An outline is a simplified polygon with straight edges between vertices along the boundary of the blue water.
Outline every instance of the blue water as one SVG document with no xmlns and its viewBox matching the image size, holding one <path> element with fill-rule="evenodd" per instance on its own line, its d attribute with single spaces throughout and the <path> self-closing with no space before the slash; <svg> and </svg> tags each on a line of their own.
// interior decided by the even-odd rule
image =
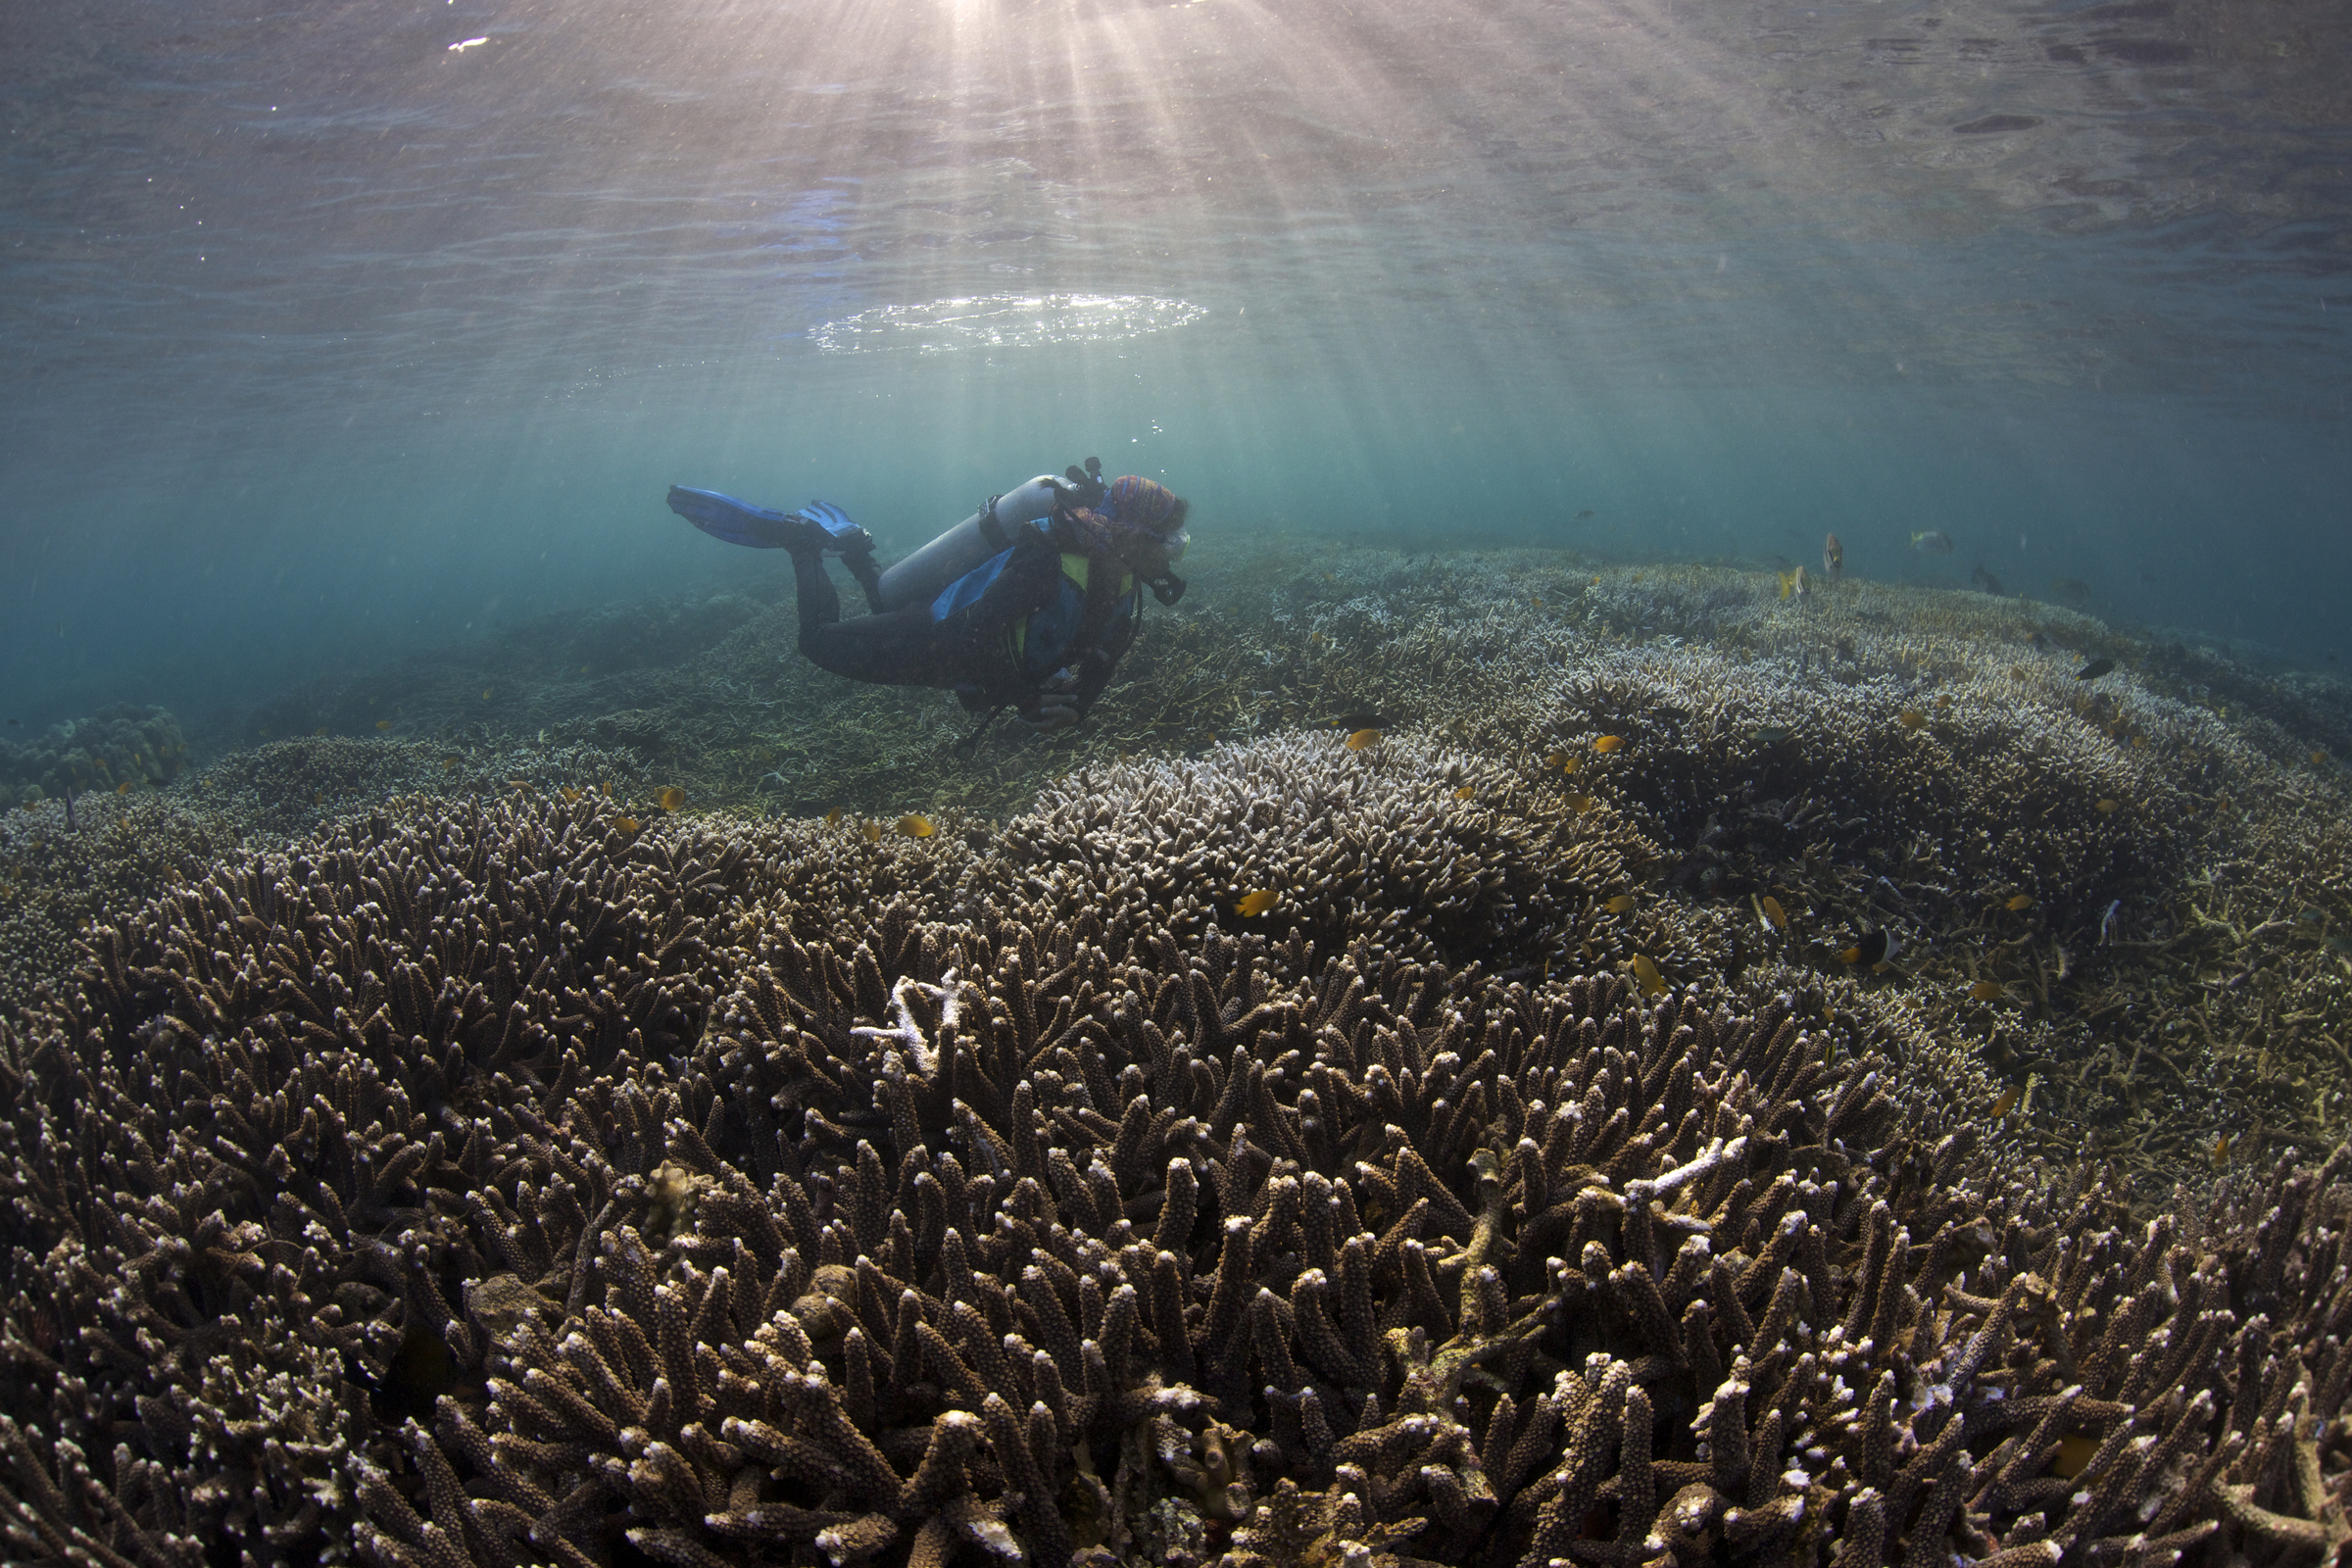
<svg viewBox="0 0 2352 1568">
<path fill-rule="evenodd" d="M 2017 591 L 2078 576 L 2117 621 L 2202 630 L 2317 663 L 2352 653 L 2339 586 L 2351 574 L 2352 20 L 2285 3 L 1611 4 L 882 3 L 337 3 L 272 7 L 103 1 L 10 11 L 0 61 L 0 706 L 31 727 L 122 699 L 201 710 L 574 605 L 697 588 L 779 564 L 704 540 L 661 507 L 673 481 L 792 505 L 823 494 L 902 550 L 1029 474 L 1093 453 L 1192 498 L 1196 553 L 1268 529 L 1418 548 L 1555 542 L 1603 558 L 1812 559 L 1835 528 L 1853 573 L 1963 584 L 1980 564 Z M 1907 548 L 1928 527 L 1958 543 L 1943 559 Z"/>
</svg>

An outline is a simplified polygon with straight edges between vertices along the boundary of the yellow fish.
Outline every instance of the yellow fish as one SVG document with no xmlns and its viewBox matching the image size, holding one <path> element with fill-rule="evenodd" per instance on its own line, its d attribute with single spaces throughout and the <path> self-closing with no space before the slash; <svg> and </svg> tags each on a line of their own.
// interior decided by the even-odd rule
<svg viewBox="0 0 2352 1568">
<path fill-rule="evenodd" d="M 2313 764 L 2323 766 L 2328 762 L 2328 754 L 2324 750 L 2315 749 L 2310 755 L 2310 759 Z"/>
<path fill-rule="evenodd" d="M 843 811 L 836 806 L 825 814 L 824 820 L 827 826 L 838 826 L 843 818 Z"/>
<path fill-rule="evenodd" d="M 505 782 L 510 788 L 521 793 L 531 793 L 532 787 L 528 781 L 520 778 L 511 778 Z"/>
<path fill-rule="evenodd" d="M 1631 894 L 1621 894 L 1606 900 L 1604 906 L 1613 913 L 1626 913 L 1636 906 L 1636 899 Z"/>
<path fill-rule="evenodd" d="M 392 726 L 392 722 L 389 718 L 376 720 L 374 727 L 379 731 L 384 731 L 389 730 Z"/>
<path fill-rule="evenodd" d="M 1382 738 L 1382 731 L 1375 728 L 1364 728 L 1356 731 L 1348 736 L 1345 743 L 1346 747 L 1352 751 L 1361 751 L 1373 745 Z"/>
<path fill-rule="evenodd" d="M 1595 752 L 1606 755 L 1619 751 L 1625 744 L 1621 736 L 1604 735 L 1596 738 L 1592 743 L 1592 748 Z"/>
<path fill-rule="evenodd" d="M 119 796 L 127 794 L 131 788 L 131 783 L 127 779 L 118 783 L 114 792 Z"/>
<path fill-rule="evenodd" d="M 674 812 L 680 809 L 685 802 L 685 793 L 681 787 L 672 785 L 658 788 L 656 792 L 656 802 L 663 811 Z"/>
<path fill-rule="evenodd" d="M 1532 598 L 1532 603 L 1534 607 L 1539 609 L 1544 607 L 1544 600 L 1539 596 Z"/>
<path fill-rule="evenodd" d="M 2212 1162 L 2218 1166 L 2227 1162 L 2231 1142 L 2230 1134 L 2225 1133 L 2218 1138 L 2211 1154 Z"/>
<path fill-rule="evenodd" d="M 1642 990 L 1645 996 L 1653 997 L 1663 994 L 1667 988 L 1667 984 L 1657 967 L 1648 957 L 1637 955 L 1632 961 L 1632 968 Z"/>
<path fill-rule="evenodd" d="M 1457 801 L 1467 801 L 1473 798 L 1475 791 L 1473 787 L 1465 785 L 1454 791 L 1452 798 Z"/>
<path fill-rule="evenodd" d="M 1567 804 L 1577 814 L 1586 814 L 1596 808 L 1599 803 L 1593 798 L 1588 795 L 1581 795 L 1568 798 Z"/>
<path fill-rule="evenodd" d="M 588 673 L 590 668 L 590 664 L 584 663 L 579 666 L 579 673 L 584 674 Z"/>
<path fill-rule="evenodd" d="M 1768 924 L 1775 929 L 1784 930 L 1788 929 L 1788 918 L 1783 907 L 1774 896 L 1766 895 L 1760 901 L 1762 912 Z"/>
<path fill-rule="evenodd" d="M 600 792 L 605 799 L 612 800 L 612 792 L 610 780 L 600 782 Z"/>
<path fill-rule="evenodd" d="M 2094 803 L 2094 808 L 2102 813 L 2111 814 L 2119 808 L 2120 803 L 2112 798 L 2103 798 Z"/>
<path fill-rule="evenodd" d="M 324 798 L 322 792 L 314 791 L 314 804 L 322 804 Z"/>
<path fill-rule="evenodd" d="M 562 797 L 566 804 L 575 803 L 581 798 L 582 792 L 577 788 L 567 785 L 561 788 Z"/>
<path fill-rule="evenodd" d="M 2000 1000 L 2005 994 L 2005 988 L 1997 982 L 1988 980 L 1979 980 L 1970 987 L 1970 994 L 1976 1001 L 1990 1002 Z"/>
<path fill-rule="evenodd" d="M 1990 1110 L 1991 1117 L 1996 1120 L 2005 1117 L 2016 1105 L 2020 1098 L 2021 1090 L 2019 1086 L 2012 1085 L 1997 1099 Z"/>
<path fill-rule="evenodd" d="M 1273 907 L 1279 901 L 1279 894 L 1271 890 L 1255 890 L 1245 895 L 1237 901 L 1234 906 L 1236 913 L 1244 917 L 1254 917 Z"/>
<path fill-rule="evenodd" d="M 2100 1446 L 2099 1439 L 2082 1436 L 2060 1438 L 2058 1446 L 2059 1451 L 2048 1468 L 2058 1479 L 2071 1480 L 2082 1474 L 2095 1456 Z"/>
<path fill-rule="evenodd" d="M 1915 731 L 1923 727 L 1927 721 L 1925 714 L 1918 710 L 1906 709 L 1897 713 L 1898 721 L 1905 730 Z"/>
<path fill-rule="evenodd" d="M 1779 598 L 1785 601 L 1791 597 L 1795 589 L 1796 578 L 1793 572 L 1777 572 L 1779 580 Z"/>
<path fill-rule="evenodd" d="M 485 687 L 480 694 L 480 699 L 484 701 L 490 700 L 493 694 L 493 688 L 489 687 Z"/>
<path fill-rule="evenodd" d="M 2033 907 L 2036 902 L 2033 896 L 2021 893 L 2007 900 L 2004 906 L 2009 912 L 2019 912 Z"/>
<path fill-rule="evenodd" d="M 458 759 L 445 757 L 440 763 L 444 772 L 454 771 L 458 764 Z"/>
<path fill-rule="evenodd" d="M 869 843 L 878 843 L 882 835 L 882 827 L 878 821 L 867 821 L 861 825 L 861 833 Z"/>
<path fill-rule="evenodd" d="M 896 827 L 903 835 L 912 838 L 927 838 L 935 833 L 934 824 L 926 817 L 915 814 L 905 814 L 897 820 Z"/>
<path fill-rule="evenodd" d="M 327 725 L 316 726 L 312 733 L 314 737 L 324 736 L 327 732 Z"/>
<path fill-rule="evenodd" d="M 1566 767 L 1569 761 L 1567 754 L 1559 752 L 1555 752 L 1545 756 L 1544 762 L 1545 767 Z"/>
<path fill-rule="evenodd" d="M 616 818 L 613 825 L 625 835 L 633 836 L 640 831 L 641 825 L 635 818 L 624 815 Z"/>
</svg>

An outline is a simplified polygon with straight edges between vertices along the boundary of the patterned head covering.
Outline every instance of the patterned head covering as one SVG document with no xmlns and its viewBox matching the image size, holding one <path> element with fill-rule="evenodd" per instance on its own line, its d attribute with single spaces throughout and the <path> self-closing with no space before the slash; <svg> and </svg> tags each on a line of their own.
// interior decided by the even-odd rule
<svg viewBox="0 0 2352 1568">
<path fill-rule="evenodd" d="M 1177 511 L 1178 499 L 1166 487 L 1143 477 L 1128 475 L 1114 480 L 1108 487 L 1102 509 L 1120 522 L 1145 526 L 1155 531 Z"/>
</svg>

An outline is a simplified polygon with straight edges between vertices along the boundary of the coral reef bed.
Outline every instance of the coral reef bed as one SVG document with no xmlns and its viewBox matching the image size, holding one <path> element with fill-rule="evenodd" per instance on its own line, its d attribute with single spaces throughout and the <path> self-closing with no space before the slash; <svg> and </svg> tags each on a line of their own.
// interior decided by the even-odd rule
<svg viewBox="0 0 2352 1568">
<path fill-rule="evenodd" d="M 615 784 L 626 799 L 643 798 L 645 774 L 633 754 L 581 747 L 550 748 L 526 743 L 457 748 L 331 736 L 274 742 L 219 758 L 204 768 L 179 772 L 171 786 L 80 795 L 70 817 L 64 798 L 32 800 L 0 814 L 0 1012 L 28 1004 L 40 986 L 70 973 L 74 941 L 92 921 L 132 909 L 175 882 L 201 877 L 219 855 L 241 847 L 277 846 L 333 818 L 400 795 L 470 796 Z M 161 722 L 176 735 L 176 723 L 164 713 Z"/>
<path fill-rule="evenodd" d="M 122 705 L 18 743 L 0 739 L 0 808 L 77 794 L 122 791 L 170 780 L 184 767 L 188 747 L 175 718 L 164 709 Z"/>
<path fill-rule="evenodd" d="M 405 803 L 339 823 L 286 852 L 244 852 L 92 932 L 77 978 L 1 1032 L 0 1529 L 20 1561 L 675 1564 L 1444 1564 L 2314 1561 L 2348 1538 L 2352 1194 L 2340 1164 L 2254 1173 L 2141 1224 L 2100 1185 L 2021 1158 L 1963 1050 L 1935 1063 L 1899 990 L 1822 981 L 1773 956 L 1677 987 L 1540 967 L 1566 931 L 1600 958 L 1644 935 L 1608 906 L 1645 841 L 1617 811 L 1547 808 L 1512 767 L 1430 740 L 1364 752 L 1298 735 L 1075 778 L 1000 834 L 957 814 L 917 838 L 807 821 L 628 820 L 602 796 Z M 1225 899 L 1261 875 L 1290 892 L 1247 920 Z"/>
</svg>

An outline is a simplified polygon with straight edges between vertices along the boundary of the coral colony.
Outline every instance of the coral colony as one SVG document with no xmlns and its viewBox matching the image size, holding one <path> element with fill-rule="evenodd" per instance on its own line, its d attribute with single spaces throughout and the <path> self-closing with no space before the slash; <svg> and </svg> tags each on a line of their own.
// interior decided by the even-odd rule
<svg viewBox="0 0 2352 1568">
<path fill-rule="evenodd" d="M 1765 577 L 1706 650 L 1627 637 L 1615 613 L 1688 614 L 1698 594 L 1596 593 L 1581 627 L 1479 662 L 1492 619 L 1389 612 L 1428 684 L 1362 697 L 1423 720 L 1371 738 L 1291 727 L 1159 759 L 1081 760 L 1002 825 L 961 809 L 769 819 L 634 808 L 588 785 L 616 759 L 564 753 L 575 782 L 411 793 L 245 844 L 218 825 L 136 900 L 108 906 L 0 1028 L 0 1545 L 10 1562 L 180 1568 L 226 1564 L 1152 1568 L 2322 1563 L 2352 1538 L 2352 1152 L 2329 1153 L 2328 1068 L 2278 1067 L 2279 1121 L 2232 1161 L 2191 1143 L 2183 1085 L 2255 1069 L 2183 1030 L 2341 1029 L 2323 933 L 2257 931 L 2209 868 L 2216 834 L 2278 870 L 2277 898 L 2341 873 L 2277 804 L 2323 801 L 2272 749 L 2123 672 L 2077 690 L 2078 651 L 1978 652 L 1950 623 L 1897 634 L 1837 617 L 1852 578 L 1783 609 Z M 2081 966 L 2104 962 L 2171 1077 L 2144 1102 L 2081 1012 Z M 2105 1120 L 2107 1164 L 2052 1127 L 2003 1052 Z M 2190 1150 L 2221 1177 L 2166 1194 L 2117 1175 Z M 2219 998 L 2233 954 L 2278 941 L 2260 1002 Z M 1835 952 L 1900 924 L 1875 966 Z M 1296 637 L 1374 637 L 1328 616 Z M 2234 943 L 2172 913 L 2177 891 Z"/>
</svg>

